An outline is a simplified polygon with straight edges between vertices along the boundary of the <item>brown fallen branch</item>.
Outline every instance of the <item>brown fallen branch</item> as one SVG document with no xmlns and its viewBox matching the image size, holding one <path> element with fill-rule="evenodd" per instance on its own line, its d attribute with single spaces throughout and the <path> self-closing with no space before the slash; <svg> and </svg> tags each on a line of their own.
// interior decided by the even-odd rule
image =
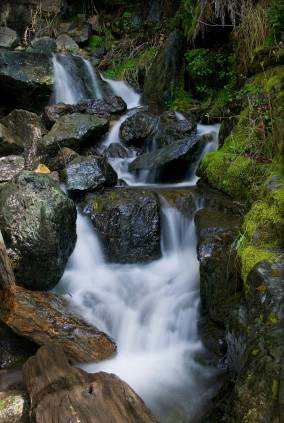
<svg viewBox="0 0 284 423">
<path fill-rule="evenodd" d="M 9 314 L 14 312 L 15 307 L 15 291 L 16 287 L 14 275 L 10 263 L 1 231 L 0 232 L 0 317 L 5 319 L 9 317 Z"/>
<path fill-rule="evenodd" d="M 111 356 L 116 351 L 116 345 L 110 337 L 93 326 L 84 321 L 75 314 L 69 311 L 66 302 L 60 297 L 52 293 L 46 292 L 36 292 L 30 291 L 21 287 L 16 287 L 15 300 L 16 304 L 14 312 L 9 314 L 9 318 L 4 322 L 15 332 L 31 340 L 39 345 L 47 345 L 53 343 L 59 344 L 73 361 L 79 363 L 83 363 L 97 361 L 105 359 Z"/>
<path fill-rule="evenodd" d="M 101 372 L 94 374 L 89 374 L 70 365 L 62 349 L 56 346 L 47 346 L 39 349 L 37 353 L 26 362 L 23 369 L 24 380 L 31 399 L 31 415 L 35 423 L 45 423 L 49 422 L 66 423 L 157 423 L 155 419 L 151 414 L 140 397 L 124 382 L 114 375 Z"/>
</svg>

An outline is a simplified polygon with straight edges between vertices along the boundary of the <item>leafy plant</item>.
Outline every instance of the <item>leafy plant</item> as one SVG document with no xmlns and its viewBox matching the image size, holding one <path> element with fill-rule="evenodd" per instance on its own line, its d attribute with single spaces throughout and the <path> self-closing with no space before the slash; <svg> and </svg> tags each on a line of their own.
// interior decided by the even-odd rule
<svg viewBox="0 0 284 423">
<path fill-rule="evenodd" d="M 269 8 L 267 13 L 268 17 L 268 21 L 270 26 L 270 39 L 277 42 L 281 41 L 282 38 L 283 40 L 284 26 L 284 0 L 272 0 Z"/>
<path fill-rule="evenodd" d="M 92 35 L 89 40 L 89 47 L 95 50 L 100 47 L 104 44 L 104 38 L 98 35 Z"/>
</svg>

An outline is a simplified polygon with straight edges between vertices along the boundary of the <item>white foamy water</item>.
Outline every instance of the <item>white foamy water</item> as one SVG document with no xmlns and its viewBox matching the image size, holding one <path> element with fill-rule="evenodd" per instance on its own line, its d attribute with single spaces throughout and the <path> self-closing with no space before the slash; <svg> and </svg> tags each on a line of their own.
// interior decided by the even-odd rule
<svg viewBox="0 0 284 423">
<path fill-rule="evenodd" d="M 93 372 L 101 370 L 114 373 L 129 383 L 134 390 L 139 394 L 160 418 L 161 422 L 192 421 L 212 392 L 207 386 L 213 371 L 202 366 L 195 358 L 203 349 L 197 333 L 197 319 L 199 300 L 199 265 L 196 253 L 196 240 L 194 222 L 185 217 L 176 209 L 171 207 L 162 198 L 162 233 L 161 238 L 162 258 L 146 265 L 132 265 L 108 264 L 104 259 L 99 240 L 88 218 L 79 214 L 77 221 L 78 240 L 58 289 L 66 295 L 87 320 L 113 337 L 118 347 L 118 353 L 114 358 L 98 364 L 83 366 L 86 370 Z M 174 420 L 177 415 L 182 420 Z"/>
<path fill-rule="evenodd" d="M 123 81 L 119 81 L 106 78 L 101 74 L 101 76 L 102 80 L 106 82 L 109 86 L 114 94 L 114 95 L 122 97 L 126 104 L 128 109 L 132 109 L 140 106 L 141 104 L 141 95 L 136 92 L 127 82 Z"/>
<path fill-rule="evenodd" d="M 91 63 L 88 60 L 84 59 L 83 59 L 87 72 L 89 75 L 91 81 L 92 87 L 93 97 L 98 98 L 96 99 L 101 99 L 103 98 L 103 94 L 100 86 L 97 74 Z"/>
</svg>

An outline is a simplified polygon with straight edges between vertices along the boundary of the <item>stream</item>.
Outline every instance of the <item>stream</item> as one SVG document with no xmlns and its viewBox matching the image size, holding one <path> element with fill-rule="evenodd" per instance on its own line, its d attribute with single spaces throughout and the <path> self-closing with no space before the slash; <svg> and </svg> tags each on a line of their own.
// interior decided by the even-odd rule
<svg viewBox="0 0 284 423">
<path fill-rule="evenodd" d="M 71 306 L 75 307 L 83 317 L 101 330 L 111 335 L 117 344 L 118 352 L 114 358 L 99 363 L 82 366 L 89 372 L 104 371 L 114 373 L 127 382 L 143 399 L 162 423 L 188 423 L 198 422 L 203 409 L 215 392 L 216 368 L 211 367 L 206 360 L 206 352 L 199 337 L 197 325 L 199 314 L 199 263 L 197 258 L 194 214 L 184 214 L 167 201 L 163 193 L 165 189 L 175 190 L 186 189 L 191 190 L 196 184 L 198 179 L 195 172 L 200 161 L 206 153 L 218 147 L 218 126 L 197 125 L 197 135 L 212 134 L 212 141 L 205 146 L 198 159 L 189 169 L 185 179 L 174 184 L 160 184 L 154 175 L 144 171 L 137 175 L 128 172 L 128 164 L 137 157 L 133 151 L 128 158 L 108 159 L 120 178 L 132 189 L 145 188 L 155 190 L 159 195 L 161 210 L 161 245 L 162 257 L 147 264 L 112 264 L 105 260 L 99 238 L 88 218 L 78 211 L 77 224 L 77 243 L 60 283 L 55 291 L 66 296 Z M 97 73 L 88 62 L 84 60 L 88 83 L 81 82 L 73 75 L 73 67 L 65 59 L 54 57 L 55 85 L 55 101 L 74 104 L 89 95 L 90 87 L 94 97 L 103 98 L 103 91 L 100 86 Z M 122 97 L 128 106 L 126 113 L 114 123 L 111 129 L 101 142 L 100 148 L 102 152 L 111 144 L 120 143 L 119 130 L 121 124 L 129 116 L 139 110 L 142 104 L 141 96 L 137 93 L 125 82 L 109 80 L 101 76 L 104 83 L 112 93 Z M 196 198 L 196 211 L 201 207 L 200 201 Z M 182 115 L 178 114 L 178 119 L 183 119 Z"/>
</svg>

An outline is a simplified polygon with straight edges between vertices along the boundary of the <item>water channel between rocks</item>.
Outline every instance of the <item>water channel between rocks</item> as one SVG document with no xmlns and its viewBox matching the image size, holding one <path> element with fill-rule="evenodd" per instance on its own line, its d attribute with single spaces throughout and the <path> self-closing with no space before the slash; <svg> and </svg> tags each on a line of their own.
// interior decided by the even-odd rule
<svg viewBox="0 0 284 423">
<path fill-rule="evenodd" d="M 211 368 L 202 358 L 206 353 L 198 334 L 197 326 L 199 310 L 199 270 L 193 210 L 185 213 L 168 200 L 169 191 L 178 194 L 187 189 L 195 199 L 195 211 L 201 207 L 203 201 L 194 196 L 194 187 L 198 179 L 194 173 L 202 157 L 209 151 L 216 149 L 218 145 L 218 126 L 197 125 L 197 135 L 211 134 L 212 138 L 203 149 L 197 160 L 189 169 L 183 180 L 176 183 L 161 184 L 155 179 L 155 175 L 148 172 L 142 172 L 135 174 L 128 172 L 128 164 L 136 158 L 135 151 L 126 158 L 108 159 L 120 178 L 134 190 L 149 189 L 158 192 L 161 212 L 161 258 L 146 264 L 118 264 L 108 263 L 104 257 L 102 245 L 88 217 L 78 210 L 77 227 L 77 243 L 60 283 L 56 291 L 64 295 L 83 317 L 100 329 L 111 335 L 117 344 L 118 352 L 114 358 L 97 364 L 85 365 L 84 369 L 91 372 L 102 371 L 114 373 L 130 384 L 157 416 L 160 422 L 171 423 L 195 422 L 214 391 L 215 369 Z M 122 97 L 127 104 L 128 110 L 113 126 L 101 144 L 101 152 L 114 143 L 121 143 L 119 136 L 119 128 L 126 118 L 137 111 L 141 105 L 141 96 L 124 82 L 108 80 L 102 77 L 103 81 L 114 94 Z M 74 104 L 86 96 L 82 82 L 74 84 L 72 76 L 72 66 L 63 65 L 65 60 L 54 58 L 55 76 L 55 102 L 68 102 Z M 101 98 L 103 94 L 98 82 L 98 76 L 88 62 L 84 62 L 94 97 Z M 177 114 L 178 119 L 183 119 L 183 115 Z"/>
</svg>

